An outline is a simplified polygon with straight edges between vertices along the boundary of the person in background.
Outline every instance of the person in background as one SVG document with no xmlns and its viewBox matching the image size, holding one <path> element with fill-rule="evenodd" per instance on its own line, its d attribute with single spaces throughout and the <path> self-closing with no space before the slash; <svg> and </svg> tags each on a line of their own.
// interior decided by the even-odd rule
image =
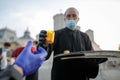
<svg viewBox="0 0 120 80">
<path fill-rule="evenodd" d="M 12 56 L 15 60 L 20 53 L 21 53 L 24 48 L 24 46 L 20 46 L 22 47 L 19 47 L 13 51 Z M 28 76 L 26 76 L 25 80 L 38 80 L 38 71 L 37 71 L 32 74 Z M 35 41 L 31 41 L 33 42 L 33 47 L 32 45 L 31 51 L 33 52 L 37 49 L 38 41 L 34 40 Z"/>
<path fill-rule="evenodd" d="M 6 53 L 7 59 L 7 65 L 11 65 L 12 64 L 11 61 L 12 60 L 11 57 L 12 52 L 11 49 L 11 43 L 7 42 L 3 44 L 5 45 L 4 46 L 6 49 L 7 55 Z"/>
<path fill-rule="evenodd" d="M 1 48 L 1 52 L 2 58 L 0 62 L 1 62 L 0 68 L 1 67 L 0 69 L 3 70 L 7 67 L 9 63 L 11 58 L 10 57 L 9 55 L 11 54 L 10 50 L 11 44 L 9 42 L 5 42 L 3 46 L 5 47 Z"/>
<path fill-rule="evenodd" d="M 38 70 L 41 65 L 42 65 L 46 58 L 47 54 L 46 50 L 39 46 L 38 49 L 33 52 L 32 50 L 31 52 L 31 49 L 33 45 L 32 41 L 29 41 L 26 46 L 22 51 L 20 54 L 16 59 L 13 65 L 9 65 L 6 69 L 1 72 L 0 73 L 0 80 L 22 80 L 24 76 L 26 76 L 30 75 Z"/>
<path fill-rule="evenodd" d="M 36 40 L 33 41 L 33 46 L 32 51 L 36 50 L 38 45 L 38 41 Z"/>
<path fill-rule="evenodd" d="M 4 45 L 3 51 L 9 51 L 11 46 L 12 45 L 8 42 L 5 42 Z M 9 53 L 8 55 L 10 55 Z"/>
<path fill-rule="evenodd" d="M 54 52 L 54 56 L 66 52 L 67 50 L 67 53 L 73 52 L 86 51 L 92 51 L 93 49 L 91 42 L 88 35 L 77 28 L 77 24 L 80 19 L 79 16 L 79 12 L 76 8 L 72 7 L 71 7 L 67 9 L 64 14 L 65 28 L 58 30 L 55 31 L 55 35 L 54 42 L 52 45 L 46 43 L 46 31 L 42 29 L 39 35 L 39 39 L 40 45 L 44 47 L 48 52 L 47 60 L 49 58 L 53 50 Z M 81 61 L 72 62 L 72 61 L 65 64 L 64 66 L 60 64 L 56 64 L 58 63 L 54 61 L 56 60 L 53 60 L 53 65 L 51 73 L 51 80 L 89 80 L 91 78 L 96 78 L 96 77 L 98 73 L 99 68 L 98 63 L 94 60 L 81 59 Z M 66 62 L 60 61 L 64 64 Z M 77 62 L 77 66 L 76 64 Z"/>
</svg>

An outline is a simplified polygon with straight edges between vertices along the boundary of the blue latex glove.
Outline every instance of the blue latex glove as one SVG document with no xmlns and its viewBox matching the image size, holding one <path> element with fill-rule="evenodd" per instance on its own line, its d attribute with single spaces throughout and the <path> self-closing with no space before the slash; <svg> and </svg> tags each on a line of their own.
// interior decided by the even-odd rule
<svg viewBox="0 0 120 80">
<path fill-rule="evenodd" d="M 26 46 L 17 58 L 14 64 L 18 65 L 19 66 L 23 69 L 23 72 L 25 76 L 29 75 L 38 70 L 38 69 L 43 63 L 44 62 L 47 55 L 47 52 L 45 51 L 46 50 L 41 47 L 38 47 L 38 50 L 37 50 L 33 53 L 31 50 L 33 43 L 32 45 L 32 41 L 29 41 Z"/>
</svg>

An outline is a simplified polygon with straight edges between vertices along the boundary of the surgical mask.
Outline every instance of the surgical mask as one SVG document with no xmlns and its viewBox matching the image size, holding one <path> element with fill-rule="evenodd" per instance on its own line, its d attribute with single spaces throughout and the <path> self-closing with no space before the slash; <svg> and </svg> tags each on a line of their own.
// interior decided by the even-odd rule
<svg viewBox="0 0 120 80">
<path fill-rule="evenodd" d="M 77 21 L 73 20 L 66 20 L 66 27 L 68 27 L 68 28 L 73 30 L 74 29 L 75 29 L 77 25 Z"/>
</svg>

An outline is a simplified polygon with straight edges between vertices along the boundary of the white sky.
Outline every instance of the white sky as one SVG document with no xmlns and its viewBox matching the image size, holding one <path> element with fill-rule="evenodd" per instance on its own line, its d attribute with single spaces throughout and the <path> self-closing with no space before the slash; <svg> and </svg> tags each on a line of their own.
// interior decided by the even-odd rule
<svg viewBox="0 0 120 80">
<path fill-rule="evenodd" d="M 120 1 L 118 0 L 0 0 L 0 29 L 6 26 L 11 29 L 14 30 L 16 30 L 17 36 L 19 37 L 23 36 L 24 31 L 28 28 L 27 27 L 29 28 L 32 37 L 35 38 L 36 34 L 37 34 L 41 31 L 39 30 L 47 29 L 45 30 L 52 29 L 53 29 L 53 16 L 58 13 L 62 10 L 62 14 L 68 7 L 74 7 L 78 9 L 80 13 L 80 20 L 78 23 L 79 26 L 81 26 L 81 30 L 84 32 L 89 29 L 92 29 L 94 32 L 94 37 L 97 44 L 99 44 L 102 49 L 107 50 L 117 50 L 120 43 L 120 33 L 119 29 L 120 25 Z"/>
</svg>

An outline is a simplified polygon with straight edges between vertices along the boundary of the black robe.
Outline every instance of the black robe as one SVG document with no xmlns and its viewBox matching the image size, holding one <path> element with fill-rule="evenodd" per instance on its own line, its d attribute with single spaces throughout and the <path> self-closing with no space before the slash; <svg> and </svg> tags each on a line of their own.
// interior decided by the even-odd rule
<svg viewBox="0 0 120 80">
<path fill-rule="evenodd" d="M 70 61 L 72 60 L 58 62 L 54 60 L 53 61 L 53 65 L 51 75 L 51 80 L 77 80 L 75 79 L 80 80 L 89 80 L 89 78 L 95 78 L 97 76 L 99 68 L 98 64 L 93 60 L 89 60 L 85 59 L 77 60 L 77 59 L 73 61 Z M 65 50 L 69 50 L 70 52 L 85 51 L 93 50 L 91 42 L 87 34 L 82 32 L 79 30 L 74 30 L 74 31 L 67 28 L 63 28 L 63 29 L 56 31 L 55 32 L 55 40 L 53 45 L 49 45 L 47 60 L 50 56 L 52 51 L 54 51 L 54 56 L 58 54 L 63 54 Z"/>
</svg>

